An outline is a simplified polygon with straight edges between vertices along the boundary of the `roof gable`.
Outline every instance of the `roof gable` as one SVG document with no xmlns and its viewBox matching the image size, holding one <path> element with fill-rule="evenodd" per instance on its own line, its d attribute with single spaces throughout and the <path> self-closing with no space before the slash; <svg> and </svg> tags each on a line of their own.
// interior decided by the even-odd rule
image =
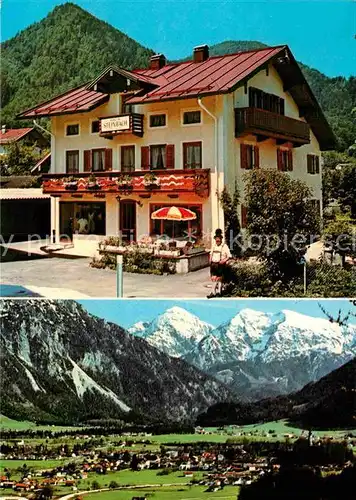
<svg viewBox="0 0 356 500">
<path fill-rule="evenodd" d="M 0 144 L 8 144 L 13 142 L 17 142 L 19 140 L 23 138 L 32 131 L 34 130 L 31 126 L 30 128 L 10 129 L 8 129 L 4 132 L 0 130 Z"/>
<path fill-rule="evenodd" d="M 137 91 L 146 88 L 159 85 L 157 83 L 153 83 L 152 79 L 136 73 L 126 70 L 114 65 L 110 65 L 96 78 L 86 86 L 86 89 L 107 93 L 114 93 L 130 91 Z"/>
</svg>

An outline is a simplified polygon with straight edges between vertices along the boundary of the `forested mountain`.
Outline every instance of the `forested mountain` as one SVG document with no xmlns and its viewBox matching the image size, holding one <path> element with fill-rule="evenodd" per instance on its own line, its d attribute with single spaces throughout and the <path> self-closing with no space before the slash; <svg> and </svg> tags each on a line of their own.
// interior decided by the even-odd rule
<svg viewBox="0 0 356 500">
<path fill-rule="evenodd" d="M 1 93 L 1 104 L 3 109 L 2 122 L 9 126 L 14 124 L 15 114 L 39 102 L 92 79 L 111 62 L 125 68 L 144 67 L 148 64 L 149 58 L 153 53 L 150 49 L 144 47 L 120 31 L 90 14 L 75 4 L 67 3 L 57 7 L 43 20 L 30 26 L 11 39 L 2 44 Z M 356 137 L 356 121 L 352 111 L 356 106 L 356 77 L 347 79 L 342 77 L 329 78 L 318 71 L 301 64 L 302 69 L 333 128 L 339 140 L 339 149 L 344 150 L 354 142 Z M 226 41 L 210 47 L 210 55 L 219 55 L 266 46 L 259 41 Z M 164 53 L 166 47 L 162 46 L 160 50 Z"/>
<path fill-rule="evenodd" d="M 307 385 L 301 390 L 288 396 L 281 396 L 276 398 L 266 399 L 252 404 L 228 403 L 219 403 L 210 408 L 207 412 L 198 417 L 198 423 L 205 426 L 229 424 L 241 424 L 284 419 L 288 418 L 291 423 L 305 427 L 322 429 L 339 428 L 356 428 L 356 357 L 343 366 L 335 370 L 318 381 Z"/>
<path fill-rule="evenodd" d="M 10 126 L 18 112 L 46 99 L 91 80 L 107 66 L 112 63 L 128 69 L 146 66 L 153 51 L 142 46 L 117 29 L 93 16 L 75 4 L 67 3 L 57 7 L 44 19 L 30 26 L 11 39 L 2 44 L 1 93 L 1 104 L 3 111 L 2 122 Z"/>
<path fill-rule="evenodd" d="M 149 345 L 146 341 L 134 337 L 118 326 L 91 315 L 78 303 L 68 300 L 42 300 L 30 299 L 25 301 L 17 300 L 0 300 L 0 388 L 2 413 L 12 418 L 66 422 L 70 423 L 105 418 L 120 418 L 130 422 L 139 418 L 146 422 L 192 422 L 198 414 L 216 402 L 234 400 L 233 394 L 222 384 L 181 360 L 172 358 Z"/>
</svg>

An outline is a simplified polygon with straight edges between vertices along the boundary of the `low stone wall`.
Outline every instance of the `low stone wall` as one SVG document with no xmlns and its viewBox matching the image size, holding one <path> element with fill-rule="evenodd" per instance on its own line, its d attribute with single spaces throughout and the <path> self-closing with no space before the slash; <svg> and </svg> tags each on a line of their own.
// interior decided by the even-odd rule
<svg viewBox="0 0 356 500">
<path fill-rule="evenodd" d="M 168 260 L 175 265 L 175 272 L 178 274 L 184 274 L 204 268 L 209 266 L 209 252 L 202 250 L 200 251 L 194 251 L 190 254 L 177 256 L 171 255 L 165 255 L 170 252 L 162 252 L 163 255 L 156 254 L 144 251 L 141 252 L 153 260 Z M 99 248 L 98 253 L 102 255 L 108 254 L 113 256 L 118 255 L 124 255 L 126 252 L 131 253 L 123 247 L 104 246 Z"/>
<path fill-rule="evenodd" d="M 209 266 L 209 252 L 203 251 L 188 255 L 181 256 L 177 259 L 176 270 L 177 274 L 182 274 L 198 270 Z"/>
</svg>

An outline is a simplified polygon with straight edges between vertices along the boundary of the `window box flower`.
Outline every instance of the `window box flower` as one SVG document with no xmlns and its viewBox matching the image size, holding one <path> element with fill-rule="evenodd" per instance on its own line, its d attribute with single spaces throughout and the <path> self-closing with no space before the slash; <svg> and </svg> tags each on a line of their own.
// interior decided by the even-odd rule
<svg viewBox="0 0 356 500">
<path fill-rule="evenodd" d="M 77 190 L 78 184 L 78 180 L 73 177 L 70 177 L 63 179 L 63 185 L 66 190 Z"/>
<path fill-rule="evenodd" d="M 87 185 L 87 189 L 92 190 L 96 190 L 101 188 L 100 184 L 98 183 L 96 178 L 95 175 L 90 175 L 88 179 Z"/>
<path fill-rule="evenodd" d="M 144 177 L 143 182 L 146 189 L 156 189 L 160 187 L 160 179 L 153 173 L 146 173 Z"/>
<path fill-rule="evenodd" d="M 133 180 L 131 176 L 127 175 L 122 175 L 120 176 L 119 176 L 116 182 L 117 182 L 117 185 L 120 190 L 132 190 L 133 186 L 132 181 L 133 183 Z"/>
</svg>

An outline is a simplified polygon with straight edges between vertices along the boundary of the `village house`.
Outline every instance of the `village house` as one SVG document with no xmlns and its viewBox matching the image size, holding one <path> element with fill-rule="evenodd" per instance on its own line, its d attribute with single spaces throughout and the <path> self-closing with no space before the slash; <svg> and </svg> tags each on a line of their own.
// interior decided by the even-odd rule
<svg viewBox="0 0 356 500">
<path fill-rule="evenodd" d="M 36 128 L 32 127 L 21 128 L 17 129 L 10 129 L 6 128 L 6 125 L 2 125 L 0 132 L 0 155 L 7 155 L 7 151 L 6 147 L 10 145 L 15 143 L 35 146 L 37 152 L 41 153 L 43 149 L 49 148 L 50 144 L 49 138 Z"/>
<path fill-rule="evenodd" d="M 74 244 L 92 235 L 96 240 L 108 235 L 121 235 L 125 241 L 137 241 L 150 234 L 166 235 L 183 240 L 190 236 L 208 245 L 214 229 L 224 227 L 224 215 L 219 196 L 226 185 L 232 193 L 236 180 L 241 200 L 239 211 L 242 228 L 246 225 L 246 210 L 243 197 L 243 174 L 250 169 L 259 168 L 278 169 L 306 182 L 312 190 L 314 203 L 322 210 L 321 151 L 334 148 L 334 136 L 313 94 L 289 48 L 285 45 L 220 56 L 210 57 L 208 45 L 194 47 L 193 60 L 179 63 L 168 63 L 162 54 L 152 56 L 149 68 L 130 71 L 112 65 L 90 82 L 21 113 L 19 119 L 51 118 L 51 171 L 43 176 L 43 192 L 51 195 L 51 231 L 58 243 L 61 234 L 74 234 Z M 163 220 L 152 220 L 151 215 L 154 210 L 172 205 L 189 209 L 197 215 L 195 220 L 177 223 Z"/>
</svg>

